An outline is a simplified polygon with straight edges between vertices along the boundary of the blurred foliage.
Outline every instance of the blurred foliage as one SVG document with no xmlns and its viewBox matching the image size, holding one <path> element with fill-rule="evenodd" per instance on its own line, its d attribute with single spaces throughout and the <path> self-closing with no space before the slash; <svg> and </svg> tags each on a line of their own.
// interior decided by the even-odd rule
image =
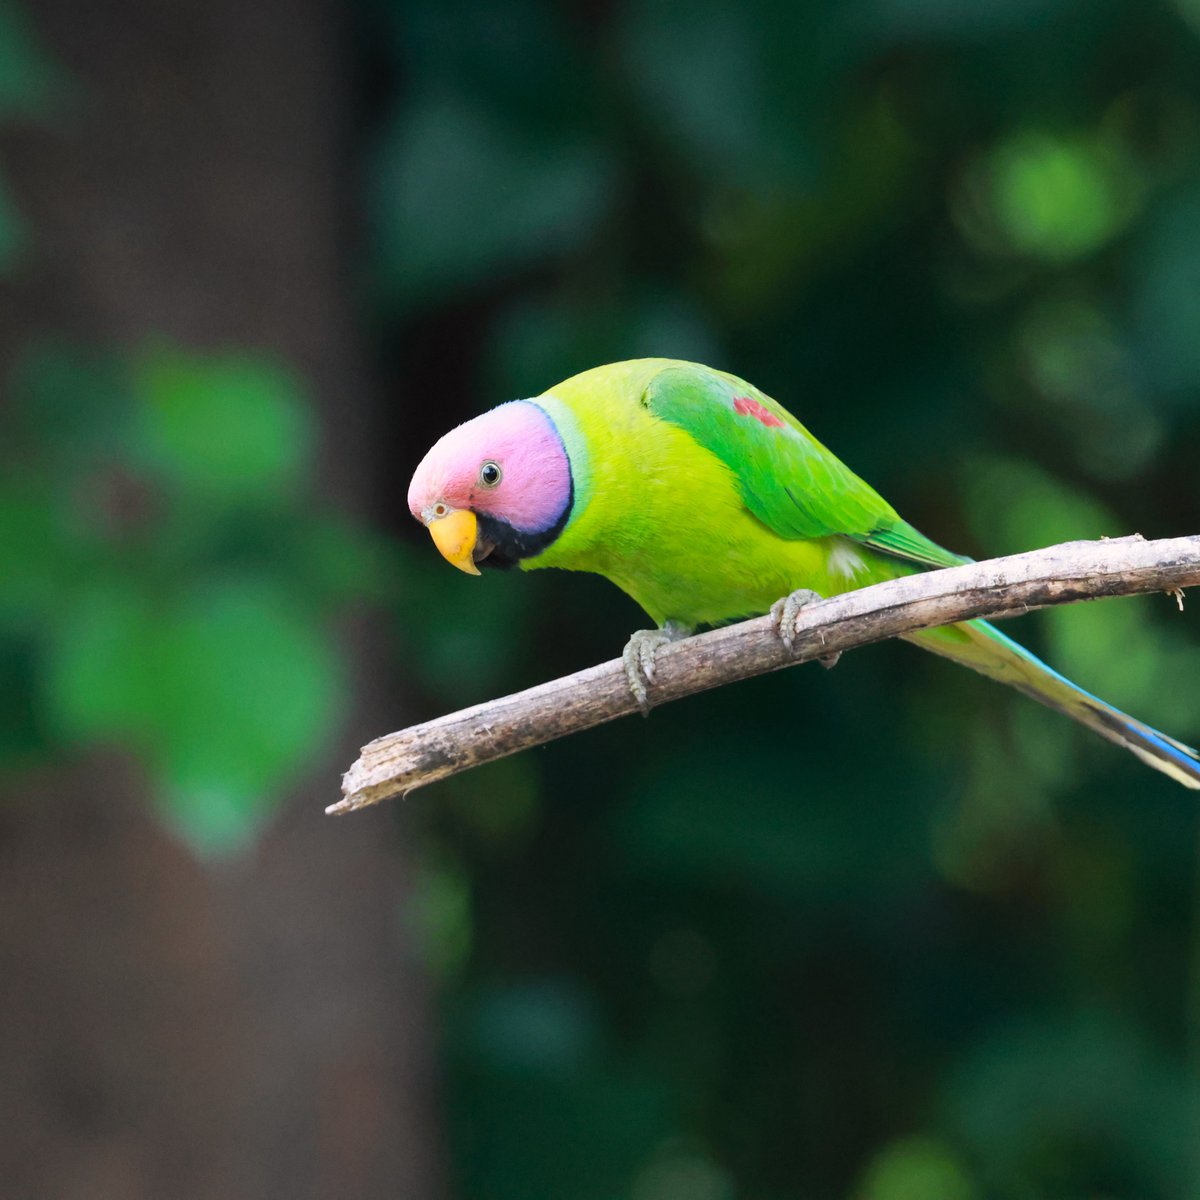
<svg viewBox="0 0 1200 1200">
<path fill-rule="evenodd" d="M 245 353 L 198 355 L 160 344 L 128 357 L 48 341 L 28 348 L 8 381 L 13 431 L 0 454 L 0 558 L 21 566 L 0 578 L 0 655 L 13 673 L 4 693 L 16 719 L 6 722 L 0 769 L 11 770 L 103 742 L 134 750 L 145 767 L 167 823 L 201 853 L 245 847 L 303 768 L 327 747 L 344 702 L 345 677 L 327 615 L 367 584 L 373 550 L 362 534 L 315 508 L 309 494 L 315 433 L 304 389 L 289 370 L 265 356 Z"/>
<path fill-rule="evenodd" d="M 373 0 L 362 16 L 374 133 L 367 177 L 373 321 L 392 350 L 385 382 L 410 400 L 393 434 L 407 463 L 456 420 L 602 361 L 658 353 L 734 368 L 778 397 L 931 536 L 976 556 L 1138 530 L 1149 536 L 1200 529 L 1200 11 L 1191 0 L 878 0 L 622 1 L 609 6 Z M 898 646 L 849 655 L 831 674 L 809 670 L 753 681 L 445 783 L 420 801 L 427 866 L 413 911 L 444 993 L 451 1127 L 461 1194 L 479 1200 L 503 1197 L 774 1198 L 1183 1197 L 1197 1192 L 1196 821 L 1191 797 L 1095 739 L 989 684 Z M 609 657 L 644 617 L 605 583 L 563 575 L 468 580 L 446 569 L 414 529 L 397 602 L 404 655 L 436 712 Z M 1200 737 L 1200 638 L 1166 598 L 1057 610 L 1014 630 L 1083 684 L 1185 739 Z"/>
</svg>

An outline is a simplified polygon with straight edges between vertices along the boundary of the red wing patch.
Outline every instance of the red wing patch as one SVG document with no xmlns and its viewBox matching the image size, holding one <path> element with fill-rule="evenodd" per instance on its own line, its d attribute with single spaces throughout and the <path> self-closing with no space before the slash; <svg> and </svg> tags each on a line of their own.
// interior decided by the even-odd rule
<svg viewBox="0 0 1200 1200">
<path fill-rule="evenodd" d="M 739 396 L 734 398 L 734 407 L 736 414 L 752 416 L 760 421 L 764 426 L 773 427 L 783 427 L 785 423 L 760 402 L 750 397 Z"/>
</svg>

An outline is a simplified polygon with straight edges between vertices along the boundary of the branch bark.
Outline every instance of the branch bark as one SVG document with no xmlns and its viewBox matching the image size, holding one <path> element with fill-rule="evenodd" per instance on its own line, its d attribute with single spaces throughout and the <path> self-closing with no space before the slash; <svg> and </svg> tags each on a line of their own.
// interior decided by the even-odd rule
<svg viewBox="0 0 1200 1200">
<path fill-rule="evenodd" d="M 1112 540 L 1067 543 L 1027 553 L 918 574 L 841 594 L 808 606 L 797 617 L 793 652 L 787 651 L 768 617 L 753 618 L 666 646 L 658 654 L 651 698 L 656 705 L 704 690 L 918 630 L 975 618 L 997 619 L 1056 604 L 1148 592 L 1173 593 L 1182 608 L 1182 589 L 1200 584 L 1200 536 L 1147 541 L 1136 535 Z M 331 815 L 353 811 L 508 755 L 637 712 L 620 658 L 524 691 L 465 709 L 370 742 L 342 780 L 343 799 L 325 809 Z"/>
</svg>

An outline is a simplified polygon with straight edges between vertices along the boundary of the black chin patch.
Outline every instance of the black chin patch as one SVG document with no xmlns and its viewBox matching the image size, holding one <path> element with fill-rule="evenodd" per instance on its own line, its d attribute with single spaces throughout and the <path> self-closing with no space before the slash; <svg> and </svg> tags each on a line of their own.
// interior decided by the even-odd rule
<svg viewBox="0 0 1200 1200">
<path fill-rule="evenodd" d="M 507 570 L 517 565 L 521 560 L 542 552 L 560 535 L 572 512 L 574 498 L 572 481 L 567 502 L 560 516 L 552 526 L 542 531 L 519 531 L 502 519 L 483 513 L 476 512 L 478 524 L 477 544 L 483 542 L 491 543 L 493 548 L 488 555 L 475 561 L 480 569 L 491 569 Z"/>
</svg>

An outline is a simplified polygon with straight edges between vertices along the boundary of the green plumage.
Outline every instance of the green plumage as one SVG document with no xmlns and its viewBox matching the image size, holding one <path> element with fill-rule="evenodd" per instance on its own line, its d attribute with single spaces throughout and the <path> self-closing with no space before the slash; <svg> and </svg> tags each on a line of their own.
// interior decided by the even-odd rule
<svg viewBox="0 0 1200 1200">
<path fill-rule="evenodd" d="M 563 532 L 545 551 L 523 563 L 526 568 L 559 567 L 596 572 L 615 581 L 661 625 L 670 620 L 691 628 L 764 612 L 780 597 L 802 587 L 826 596 L 919 570 L 969 561 L 939 546 L 901 518 L 888 503 L 825 448 L 782 406 L 740 378 L 696 364 L 664 359 L 631 361 L 600 367 L 568 379 L 537 399 L 558 427 L 572 463 L 575 505 Z M 911 641 L 1007 684 L 1074 718 L 1190 787 L 1200 787 L 1200 767 L 1196 752 L 1136 721 L 1073 685 L 985 622 L 972 622 L 913 635 Z"/>
<path fill-rule="evenodd" d="M 828 595 L 920 569 L 965 562 L 908 525 L 880 495 L 829 452 L 783 407 L 746 382 L 702 366 L 668 360 L 639 360 L 597 368 L 568 380 L 538 398 L 563 433 L 575 478 L 576 507 L 559 540 L 525 567 L 559 566 L 594 571 L 614 579 L 660 623 L 670 619 L 692 627 L 763 612 L 780 596 L 801 586 Z"/>
</svg>

